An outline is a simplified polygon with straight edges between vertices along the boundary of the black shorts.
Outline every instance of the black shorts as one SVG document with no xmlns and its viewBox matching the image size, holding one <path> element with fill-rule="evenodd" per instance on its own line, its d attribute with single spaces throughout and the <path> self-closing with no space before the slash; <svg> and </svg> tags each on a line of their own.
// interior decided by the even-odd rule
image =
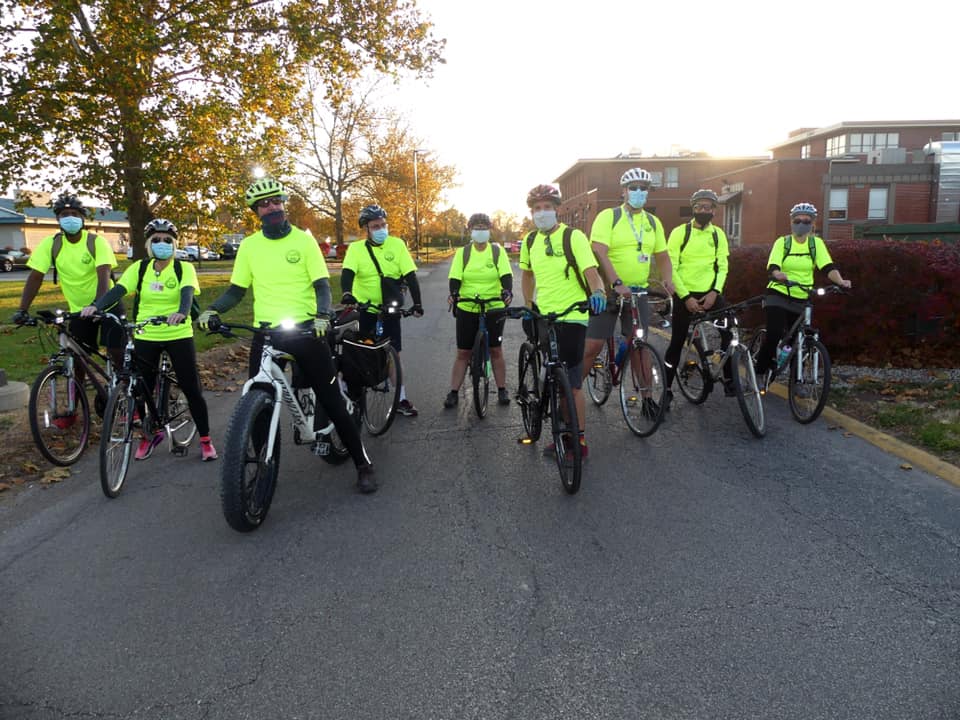
<svg viewBox="0 0 960 720">
<path fill-rule="evenodd" d="M 456 310 L 456 334 L 457 348 L 461 350 L 472 350 L 479 327 L 480 314 L 460 309 Z M 493 311 L 487 313 L 487 326 L 489 338 L 489 348 L 501 347 L 503 331 L 507 316 L 501 311 Z"/>
<path fill-rule="evenodd" d="M 109 318 L 75 318 L 70 321 L 69 332 L 89 351 L 94 352 L 101 346 L 111 349 L 121 349 L 124 344 L 123 330 L 115 321 Z"/>
</svg>

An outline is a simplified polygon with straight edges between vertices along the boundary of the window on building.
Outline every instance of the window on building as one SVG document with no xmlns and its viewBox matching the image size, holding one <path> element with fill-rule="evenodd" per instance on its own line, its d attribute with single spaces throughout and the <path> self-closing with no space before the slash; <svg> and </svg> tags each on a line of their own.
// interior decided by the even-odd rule
<svg viewBox="0 0 960 720">
<path fill-rule="evenodd" d="M 868 212 L 867 219 L 887 219 L 888 188 L 883 188 L 871 188 L 869 192 Z"/>
<path fill-rule="evenodd" d="M 832 157 L 841 156 L 846 154 L 846 143 L 847 139 L 846 135 L 839 135 L 828 139 L 827 138 L 826 149 L 826 157 Z"/>
<path fill-rule="evenodd" d="M 899 141 L 899 133 L 851 133 L 849 137 L 849 153 L 864 154 L 876 149 L 897 148 Z"/>
<path fill-rule="evenodd" d="M 960 140 L 960 132 L 942 132 L 941 141 L 956 141 Z"/>
<path fill-rule="evenodd" d="M 801 146 L 801 158 L 806 159 L 810 157 L 811 152 L 811 148 L 810 144 L 805 144 Z"/>
<path fill-rule="evenodd" d="M 669 188 L 674 188 L 679 187 L 679 168 L 675 167 L 665 167 L 664 182 L 664 187 Z"/>
<path fill-rule="evenodd" d="M 830 220 L 847 220 L 848 195 L 848 188 L 830 189 L 828 216 Z"/>
<path fill-rule="evenodd" d="M 735 246 L 741 245 L 741 216 L 742 204 L 738 202 L 724 205 L 724 230 L 730 242 Z"/>
<path fill-rule="evenodd" d="M 660 171 L 650 171 L 653 187 L 663 187 L 663 173 Z"/>
</svg>

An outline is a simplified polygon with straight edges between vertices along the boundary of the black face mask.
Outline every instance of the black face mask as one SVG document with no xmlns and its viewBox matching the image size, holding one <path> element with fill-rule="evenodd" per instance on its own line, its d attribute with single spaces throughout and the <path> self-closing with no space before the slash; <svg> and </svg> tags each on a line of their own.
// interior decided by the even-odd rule
<svg viewBox="0 0 960 720">
<path fill-rule="evenodd" d="M 714 212 L 701 212 L 694 214 L 694 218 L 697 224 L 703 227 L 712 220 L 714 216 Z"/>
<path fill-rule="evenodd" d="M 284 237 L 290 232 L 291 228 L 290 224 L 283 210 L 278 210 L 266 214 L 261 217 L 262 229 L 264 236 L 271 239 L 278 239 Z"/>
</svg>

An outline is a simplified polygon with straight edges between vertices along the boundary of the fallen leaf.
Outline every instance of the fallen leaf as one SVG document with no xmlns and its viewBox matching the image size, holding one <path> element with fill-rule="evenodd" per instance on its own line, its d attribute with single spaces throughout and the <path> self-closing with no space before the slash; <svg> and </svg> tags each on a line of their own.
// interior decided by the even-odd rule
<svg viewBox="0 0 960 720">
<path fill-rule="evenodd" d="M 2 482 L 0 482 L 0 492 L 2 492 L 11 489 L 12 485 L 8 483 Z"/>
<path fill-rule="evenodd" d="M 35 473 L 39 472 L 39 467 L 32 462 L 25 462 L 21 465 L 21 469 L 25 472 L 30 473 Z"/>
<path fill-rule="evenodd" d="M 844 432 L 843 435 L 843 437 L 851 437 L 853 433 L 849 432 Z"/>
<path fill-rule="evenodd" d="M 911 465 L 907 463 L 900 464 L 900 468 L 904 470 L 911 470 L 913 469 L 912 465 Z"/>
</svg>

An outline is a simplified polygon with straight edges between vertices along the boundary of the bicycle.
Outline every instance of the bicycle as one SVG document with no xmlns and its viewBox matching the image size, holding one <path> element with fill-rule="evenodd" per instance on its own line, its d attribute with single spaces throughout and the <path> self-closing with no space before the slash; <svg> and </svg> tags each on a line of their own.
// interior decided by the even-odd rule
<svg viewBox="0 0 960 720">
<path fill-rule="evenodd" d="M 541 435 L 544 418 L 551 420 L 551 432 L 555 448 L 555 457 L 563 488 L 569 494 L 575 494 L 580 490 L 582 470 L 579 423 L 567 366 L 560 361 L 555 326 L 559 319 L 573 311 L 586 312 L 589 307 L 588 301 L 577 301 L 561 312 L 542 314 L 530 308 L 509 308 L 506 315 L 514 320 L 528 315 L 533 318 L 533 339 L 526 340 L 520 347 L 518 364 L 519 384 L 515 399 L 521 411 L 526 437 L 521 440 L 525 443 L 535 443 Z M 545 321 L 547 329 L 547 347 L 541 351 L 537 320 Z"/>
<path fill-rule="evenodd" d="M 664 329 L 671 327 L 673 308 L 673 295 L 667 291 L 662 282 L 658 280 L 650 279 L 648 283 L 647 292 L 647 303 L 652 315 L 660 317 L 659 326 Z"/>
<path fill-rule="evenodd" d="M 472 298 L 458 297 L 454 304 L 465 303 L 472 303 L 479 306 L 479 327 L 473 343 L 469 366 L 472 384 L 474 408 L 478 417 L 482 419 L 486 414 L 488 407 L 489 384 L 492 371 L 489 341 L 489 333 L 487 321 L 488 313 L 486 306 L 491 303 L 504 301 L 501 297 L 482 298 L 476 296 Z M 495 309 L 489 312 L 490 315 L 504 315 L 504 309 Z"/>
<path fill-rule="evenodd" d="M 135 355 L 134 336 L 148 325 L 162 325 L 167 323 L 167 316 L 155 316 L 133 323 L 123 322 L 111 314 L 96 314 L 100 317 L 109 317 L 121 323 L 126 335 L 122 366 L 117 371 L 116 381 L 106 404 L 99 451 L 101 489 L 108 498 L 116 498 L 122 490 L 129 467 L 133 448 L 134 429 L 139 424 L 144 437 L 150 439 L 163 430 L 168 443 L 169 451 L 176 456 L 185 456 L 197 430 L 186 399 L 172 370 L 172 362 L 166 351 L 161 354 L 153 387 L 147 387 L 144 371 L 145 363 Z"/>
<path fill-rule="evenodd" d="M 80 317 L 79 313 L 69 313 L 59 309 L 54 311 L 42 310 L 21 325 L 35 327 L 43 323 L 56 329 L 59 349 L 49 360 L 47 366 L 38 374 L 31 387 L 28 405 L 30 427 L 35 444 L 46 459 L 58 466 L 74 465 L 86 448 L 91 434 L 90 400 L 82 382 L 77 379 L 77 363 L 81 367 L 94 392 L 94 408 L 99 417 L 103 417 L 109 393 L 114 383 L 112 361 L 98 350 L 89 351 L 69 332 L 68 321 Z"/>
<path fill-rule="evenodd" d="M 763 301 L 762 295 L 737 304 L 699 314 L 693 317 L 681 355 L 676 376 L 681 393 L 693 404 L 702 404 L 712 391 L 714 384 L 722 380 L 723 369 L 728 363 L 732 364 L 731 380 L 740 410 L 751 433 L 761 439 L 765 434 L 765 418 L 763 406 L 763 394 L 756 377 L 752 355 L 740 339 L 738 313 Z M 711 329 L 730 331 L 731 338 L 726 351 L 713 344 Z"/>
<path fill-rule="evenodd" d="M 229 421 L 223 461 L 221 465 L 220 490 L 222 511 L 229 526 L 238 532 L 249 532 L 258 528 L 267 516 L 277 484 L 281 451 L 281 435 L 280 420 L 281 408 L 285 406 L 292 418 L 294 444 L 311 443 L 313 453 L 322 457 L 332 453 L 344 460 L 348 453 L 322 407 L 317 404 L 312 387 L 301 387 L 296 359 L 290 354 L 273 346 L 273 335 L 314 337 L 313 330 L 286 323 L 277 328 L 263 322 L 259 328 L 241 324 L 228 324 L 214 317 L 209 324 L 210 332 L 234 338 L 236 329 L 263 336 L 260 364 L 256 374 L 245 382 L 240 400 Z M 340 390 L 348 412 L 353 415 L 354 403 L 341 385 Z M 288 362 L 292 367 L 289 380 L 283 368 Z M 352 327 L 349 323 L 337 329 L 342 332 Z"/>
<path fill-rule="evenodd" d="M 665 369 L 660 353 L 645 338 L 645 332 L 641 322 L 639 304 L 648 293 L 647 289 L 640 289 L 631 292 L 630 299 L 618 294 L 618 318 L 625 302 L 630 302 L 632 321 L 632 332 L 629 342 L 624 338 L 616 345 L 614 336 L 607 338 L 588 373 L 586 380 L 588 394 L 597 406 L 603 406 L 615 386 L 619 386 L 620 407 L 627 425 L 632 432 L 641 437 L 648 437 L 658 429 L 664 417 Z M 629 381 L 624 382 L 624 375 L 629 366 Z"/>
<path fill-rule="evenodd" d="M 818 418 L 826 404 L 831 384 L 831 361 L 826 347 L 819 338 L 819 330 L 812 326 L 813 298 L 845 293 L 844 289 L 836 285 L 819 288 L 788 280 L 783 283 L 786 287 L 797 287 L 806 292 L 807 296 L 803 303 L 803 310 L 777 345 L 777 363 L 775 369 L 769 371 L 764 383 L 764 391 L 774 381 L 781 370 L 789 365 L 788 392 L 788 403 L 793 416 L 800 424 L 809 424 Z M 750 351 L 755 363 L 765 338 L 766 329 L 762 327 L 754 336 L 750 345 Z M 784 353 L 783 348 L 789 348 L 789 352 Z"/>
</svg>

